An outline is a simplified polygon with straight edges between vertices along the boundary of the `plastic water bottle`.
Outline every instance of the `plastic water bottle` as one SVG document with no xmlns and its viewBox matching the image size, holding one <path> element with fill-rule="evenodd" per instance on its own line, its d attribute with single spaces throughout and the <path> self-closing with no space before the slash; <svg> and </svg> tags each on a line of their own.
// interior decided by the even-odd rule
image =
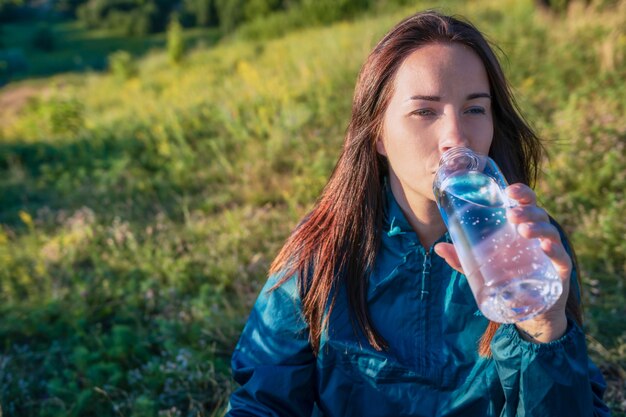
<svg viewBox="0 0 626 417">
<path fill-rule="evenodd" d="M 510 323 L 526 320 L 546 310 L 553 305 L 562 293 L 562 283 L 550 260 L 541 248 L 539 239 L 528 239 L 519 235 L 515 226 L 506 219 L 506 210 L 516 204 L 503 191 L 508 185 L 500 170 L 491 158 L 477 154 L 468 148 L 456 147 L 447 151 L 442 155 L 433 185 L 434 194 L 440 211 L 456 249 L 463 269 L 480 310 L 490 320 L 503 323 Z"/>
</svg>

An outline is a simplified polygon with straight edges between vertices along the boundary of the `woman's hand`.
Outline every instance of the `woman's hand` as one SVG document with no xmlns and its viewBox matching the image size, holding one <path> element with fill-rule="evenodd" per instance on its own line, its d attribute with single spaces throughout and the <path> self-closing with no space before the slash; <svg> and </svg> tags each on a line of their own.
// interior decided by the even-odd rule
<svg viewBox="0 0 626 417">
<path fill-rule="evenodd" d="M 517 183 L 508 187 L 506 191 L 509 197 L 517 201 L 519 205 L 507 211 L 507 217 L 509 221 L 517 225 L 517 229 L 520 235 L 527 238 L 538 238 L 542 249 L 551 260 L 563 284 L 563 291 L 560 298 L 549 310 L 528 320 L 515 323 L 522 336 L 526 340 L 538 343 L 545 343 L 559 338 L 565 333 L 567 326 L 565 307 L 569 290 L 569 284 L 572 267 L 572 262 L 562 243 L 559 232 L 555 226 L 550 223 L 548 215 L 546 211 L 536 206 L 536 196 L 532 189 L 522 183 Z M 435 250 L 438 255 L 445 259 L 450 266 L 463 273 L 455 248 L 452 244 L 442 243 L 435 246 Z"/>
</svg>

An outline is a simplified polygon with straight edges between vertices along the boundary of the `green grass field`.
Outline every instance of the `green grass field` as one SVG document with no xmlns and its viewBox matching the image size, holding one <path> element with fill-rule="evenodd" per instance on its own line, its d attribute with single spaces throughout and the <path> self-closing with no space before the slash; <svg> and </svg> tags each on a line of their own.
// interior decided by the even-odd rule
<svg viewBox="0 0 626 417">
<path fill-rule="evenodd" d="M 538 12 L 531 1 L 481 0 L 436 2 L 418 1 L 411 8 L 375 11 L 354 21 L 301 30 L 264 42 L 233 37 L 218 43 L 203 31 L 186 35 L 192 45 L 180 66 L 169 63 L 161 34 L 149 47 L 66 28 L 53 58 L 34 52 L 28 58 L 43 71 L 1 88 L 0 96 L 0 200 L 0 402 L 4 416 L 220 416 L 233 386 L 229 371 L 230 354 L 271 262 L 290 230 L 313 203 L 338 157 L 349 114 L 352 92 L 359 67 L 372 46 L 396 21 L 416 10 L 443 4 L 443 10 L 467 16 L 502 48 L 505 69 L 529 121 L 545 139 L 549 153 L 538 189 L 540 201 L 569 233 L 580 260 L 589 351 L 610 384 L 606 396 L 615 416 L 626 416 L 626 252 L 625 227 L 626 149 L 626 0 L 586 8 L 577 4 L 560 17 Z M 137 74 L 126 79 L 110 73 L 90 71 L 51 75 L 80 51 L 96 60 L 126 45 L 131 49 Z M 27 27 L 12 32 L 25 43 Z M 20 91 L 30 99 L 1 101 L 10 94 L 20 98 Z M 205 46 L 193 40 L 206 37 Z"/>
</svg>

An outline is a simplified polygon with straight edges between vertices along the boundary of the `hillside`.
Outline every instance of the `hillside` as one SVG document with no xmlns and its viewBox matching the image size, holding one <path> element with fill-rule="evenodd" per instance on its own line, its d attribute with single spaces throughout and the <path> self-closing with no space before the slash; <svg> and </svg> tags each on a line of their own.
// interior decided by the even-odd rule
<svg viewBox="0 0 626 417">
<path fill-rule="evenodd" d="M 579 256 L 589 350 L 609 381 L 607 397 L 615 416 L 626 416 L 626 288 L 626 223 L 626 173 L 626 0 L 597 2 L 586 8 L 577 3 L 561 16 L 538 12 L 531 0 L 478 0 L 438 2 L 417 1 L 414 6 L 388 12 L 380 8 L 356 20 L 297 31 L 262 42 L 234 35 L 210 48 L 200 45 L 186 52 L 181 64 L 171 63 L 165 50 L 156 49 L 140 58 L 120 59 L 118 70 L 64 74 L 11 84 L 0 89 L 0 104 L 5 102 L 0 123 L 0 402 L 4 416 L 219 416 L 233 386 L 229 372 L 230 354 L 271 261 L 289 232 L 312 205 L 335 163 L 349 116 L 352 92 L 359 67 L 372 46 L 396 21 L 418 9 L 444 5 L 442 10 L 466 16 L 502 49 L 505 67 L 525 114 L 544 139 L 549 154 L 537 189 L 541 202 L 566 229 Z"/>
</svg>

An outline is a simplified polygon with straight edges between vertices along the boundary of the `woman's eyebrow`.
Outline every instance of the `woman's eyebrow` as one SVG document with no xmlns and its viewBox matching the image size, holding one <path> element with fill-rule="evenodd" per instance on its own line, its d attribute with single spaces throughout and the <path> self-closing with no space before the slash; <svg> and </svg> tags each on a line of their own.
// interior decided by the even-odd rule
<svg viewBox="0 0 626 417">
<path fill-rule="evenodd" d="M 417 100 L 432 101 L 437 102 L 441 101 L 441 97 L 437 96 L 425 95 L 415 95 L 408 98 L 411 100 Z M 468 95 L 466 99 L 469 100 L 480 98 L 486 98 L 491 99 L 491 95 L 487 93 L 473 93 Z"/>
<path fill-rule="evenodd" d="M 437 101 L 435 102 L 441 101 L 441 98 L 439 96 L 419 95 L 415 95 L 410 97 L 410 100 L 418 100 L 433 101 Z"/>
<path fill-rule="evenodd" d="M 487 93 L 472 93 L 467 96 L 467 100 L 470 100 L 478 98 L 486 98 L 491 99 L 491 95 Z"/>
</svg>

